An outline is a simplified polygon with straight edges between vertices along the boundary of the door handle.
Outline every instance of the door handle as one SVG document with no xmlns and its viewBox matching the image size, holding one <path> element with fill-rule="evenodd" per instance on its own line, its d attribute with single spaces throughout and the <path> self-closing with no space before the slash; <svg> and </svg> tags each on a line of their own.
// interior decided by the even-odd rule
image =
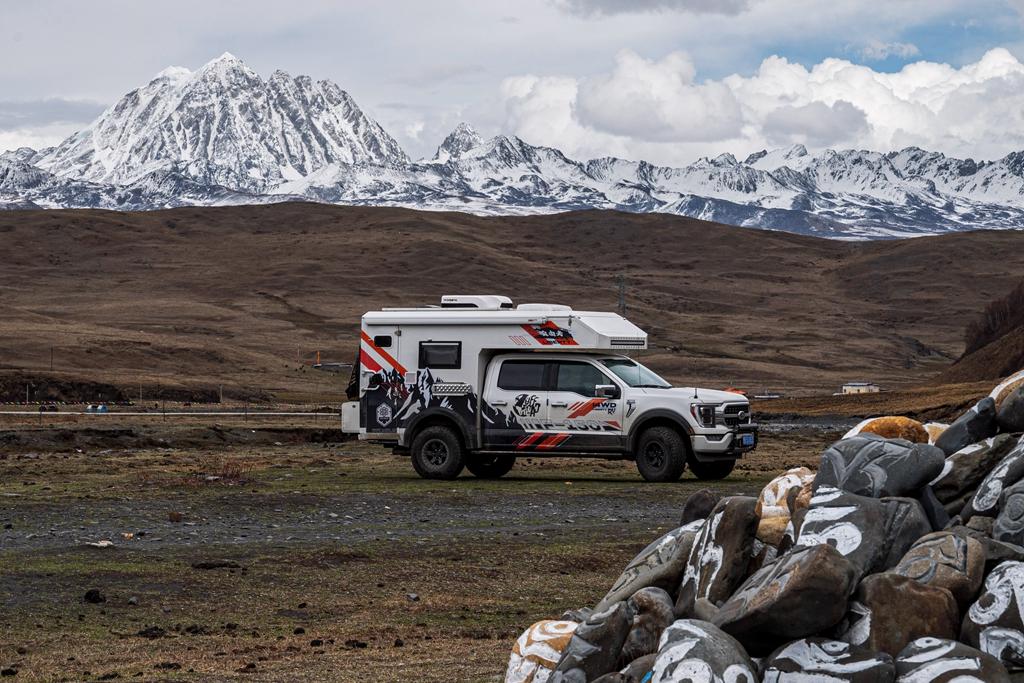
<svg viewBox="0 0 1024 683">
<path fill-rule="evenodd" d="M 509 403 L 505 400 L 495 400 L 490 402 L 492 406 L 505 406 Z"/>
<path fill-rule="evenodd" d="M 568 405 L 567 402 L 552 402 L 551 401 L 550 406 L 555 407 L 565 407 Z"/>
</svg>

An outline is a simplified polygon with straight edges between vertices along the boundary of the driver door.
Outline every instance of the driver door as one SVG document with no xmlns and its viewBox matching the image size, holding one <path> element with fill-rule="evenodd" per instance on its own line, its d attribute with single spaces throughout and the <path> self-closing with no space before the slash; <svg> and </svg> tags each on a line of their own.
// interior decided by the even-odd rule
<svg viewBox="0 0 1024 683">
<path fill-rule="evenodd" d="M 567 451 L 586 452 L 599 452 L 621 450 L 623 441 L 621 385 L 595 365 L 585 361 L 569 360 L 552 361 L 551 389 L 548 394 L 548 419 L 551 429 L 555 434 L 542 445 L 550 444 L 549 448 Z M 612 396 L 598 396 L 596 386 L 614 386 Z"/>
</svg>

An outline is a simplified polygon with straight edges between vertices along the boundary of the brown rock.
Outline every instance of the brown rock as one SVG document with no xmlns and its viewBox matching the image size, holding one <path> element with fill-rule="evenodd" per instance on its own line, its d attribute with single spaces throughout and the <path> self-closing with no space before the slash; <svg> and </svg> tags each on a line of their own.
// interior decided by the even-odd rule
<svg viewBox="0 0 1024 683">
<path fill-rule="evenodd" d="M 819 633 L 839 623 L 845 614 L 847 600 L 855 584 L 858 569 L 829 544 L 793 550 L 752 575 L 722 607 L 712 622 L 737 639 L 753 654 L 767 654 L 785 642 Z"/>
<path fill-rule="evenodd" d="M 979 591 L 984 577 L 985 553 L 982 544 L 974 538 L 961 536 L 950 532 L 936 532 L 923 537 L 914 544 L 895 567 L 893 572 L 928 585 L 947 589 L 952 594 L 961 610 L 967 609 Z"/>
<path fill-rule="evenodd" d="M 920 637 L 955 638 L 958 630 L 958 612 L 956 602 L 949 590 L 928 585 L 892 572 L 884 572 L 866 577 L 859 586 L 850 607 L 847 627 L 840 639 L 851 644 L 895 656 L 910 642 Z"/>
</svg>

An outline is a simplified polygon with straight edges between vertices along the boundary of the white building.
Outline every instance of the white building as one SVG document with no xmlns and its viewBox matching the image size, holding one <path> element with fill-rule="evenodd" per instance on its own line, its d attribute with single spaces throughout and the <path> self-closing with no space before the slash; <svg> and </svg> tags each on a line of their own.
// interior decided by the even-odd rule
<svg viewBox="0 0 1024 683">
<path fill-rule="evenodd" d="M 879 386 L 871 382 L 848 382 L 842 385 L 840 393 L 844 395 L 853 394 L 874 393 L 878 393 L 880 390 Z"/>
</svg>

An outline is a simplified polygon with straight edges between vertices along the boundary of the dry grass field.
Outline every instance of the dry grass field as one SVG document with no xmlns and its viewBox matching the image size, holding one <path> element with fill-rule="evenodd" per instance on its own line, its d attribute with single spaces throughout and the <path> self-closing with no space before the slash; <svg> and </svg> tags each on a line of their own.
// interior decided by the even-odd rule
<svg viewBox="0 0 1024 683">
<path fill-rule="evenodd" d="M 462 214 L 291 203 L 271 206 L 179 209 L 145 213 L 89 211 L 11 211 L 0 215 L 0 385 L 15 399 L 31 386 L 82 379 L 119 386 L 129 396 L 151 397 L 185 387 L 213 397 L 222 385 L 228 397 L 261 396 L 285 401 L 338 400 L 341 378 L 308 370 L 319 349 L 325 361 L 350 361 L 360 313 L 379 306 L 433 304 L 443 293 L 500 292 L 520 301 L 560 301 L 581 308 L 614 309 L 617 301 L 616 277 L 627 278 L 627 314 L 651 333 L 652 348 L 643 359 L 676 382 L 782 391 L 788 395 L 832 393 L 843 381 L 868 378 L 890 389 L 923 383 L 961 353 L 964 328 L 987 303 L 1011 289 L 1024 271 L 1024 233 L 1013 231 L 968 233 L 893 242 L 850 243 L 718 225 L 673 216 L 591 211 L 536 217 L 484 218 Z"/>
<path fill-rule="evenodd" d="M 135 425 L 165 439 L 169 447 L 142 449 L 15 450 L 0 454 L 0 667 L 17 670 L 16 681 L 87 680 L 197 680 L 325 681 L 404 680 L 411 675 L 424 682 L 499 681 L 514 637 L 528 624 L 598 600 L 627 561 L 654 537 L 676 524 L 685 497 L 704 485 L 688 475 L 678 484 L 654 485 L 642 482 L 631 463 L 556 459 L 521 462 L 506 480 L 486 482 L 465 476 L 451 483 L 417 479 L 408 461 L 359 443 L 228 445 L 218 448 L 175 447 L 181 435 L 195 426 Z M 755 494 L 780 467 L 812 463 L 828 435 L 803 431 L 769 439 L 730 479 L 712 485 L 718 492 Z M 99 590 L 104 602 L 86 602 L 87 591 Z M 109 548 L 87 545 L 110 540 Z"/>
</svg>

